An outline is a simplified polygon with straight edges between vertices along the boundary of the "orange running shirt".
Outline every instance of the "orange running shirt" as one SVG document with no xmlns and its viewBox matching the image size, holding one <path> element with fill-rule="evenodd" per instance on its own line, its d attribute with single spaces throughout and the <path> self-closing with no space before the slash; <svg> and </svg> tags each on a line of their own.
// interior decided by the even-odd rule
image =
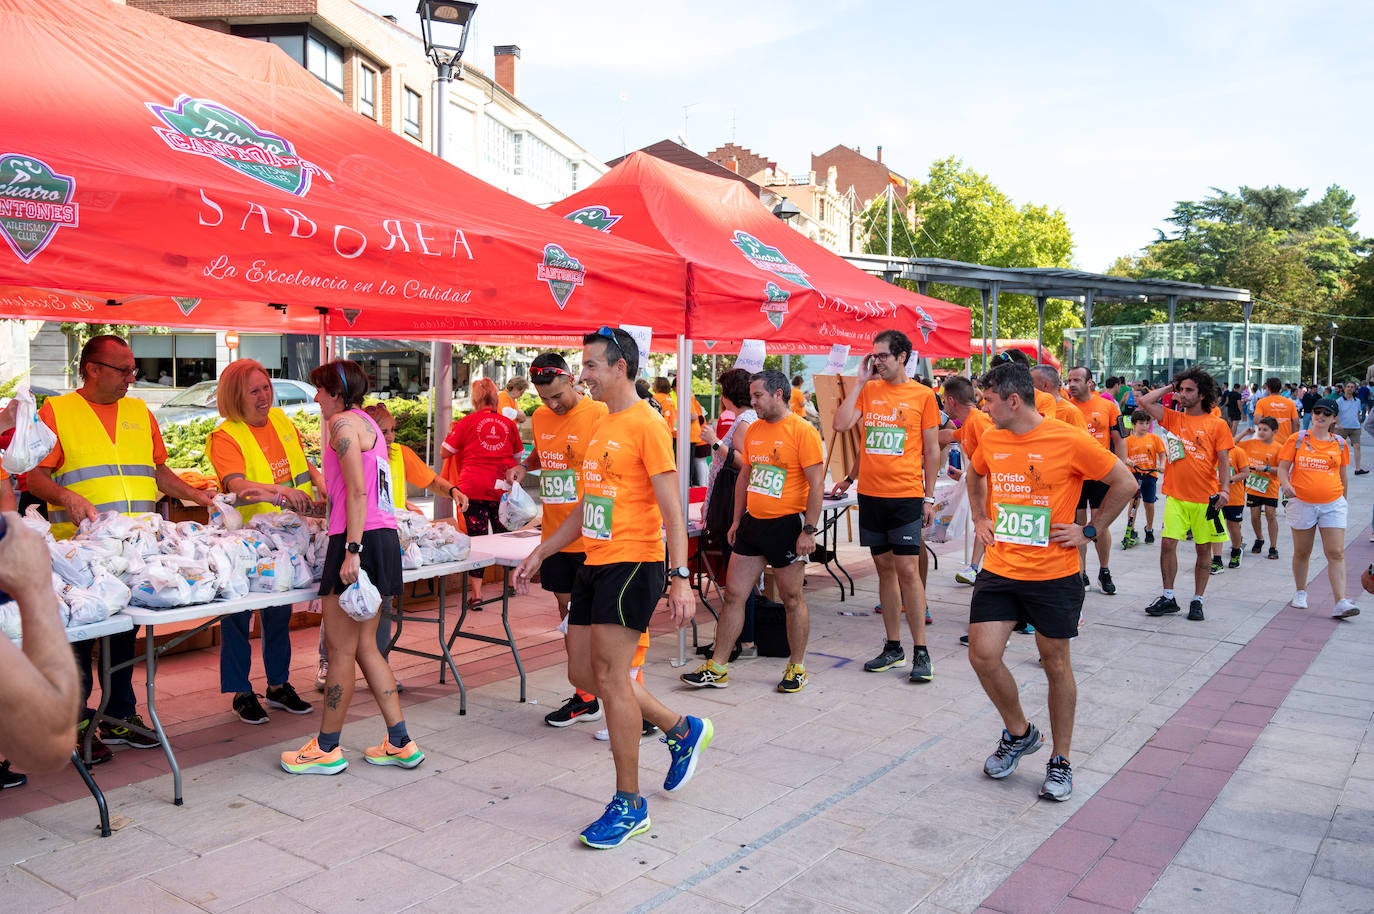
<svg viewBox="0 0 1374 914">
<path fill-rule="evenodd" d="M 805 395 L 801 389 L 797 387 L 793 387 L 789 397 L 789 407 L 792 413 L 800 417 L 805 417 Z"/>
<path fill-rule="evenodd" d="M 823 461 L 822 444 L 819 433 L 802 418 L 788 411 L 782 420 L 772 423 L 762 420 L 751 423 L 746 432 L 742 453 L 745 464 L 749 467 L 746 508 L 750 516 L 759 519 L 771 519 L 805 512 L 809 490 L 804 470 Z"/>
<path fill-rule="evenodd" d="M 1142 435 L 1132 434 L 1125 437 L 1127 461 L 1136 474 L 1158 476 L 1159 457 L 1165 453 L 1164 442 L 1155 434 L 1148 432 Z"/>
<path fill-rule="evenodd" d="M 862 435 L 862 455 L 858 486 L 858 494 L 889 498 L 924 497 L 923 434 L 924 429 L 939 429 L 940 413 L 933 389 L 911 380 L 895 386 L 881 380 L 871 380 L 862 388 L 857 405 L 860 416 L 859 428 Z"/>
<path fill-rule="evenodd" d="M 980 409 L 971 409 L 965 421 L 956 432 L 956 437 L 966 461 L 977 449 L 983 435 L 994 426 L 989 415 Z"/>
<path fill-rule="evenodd" d="M 119 403 L 99 404 L 87 400 L 87 404 L 97 416 L 111 441 L 115 441 L 117 431 Z M 165 465 L 167 458 L 167 451 L 156 419 L 149 409 L 149 423 L 153 438 L 153 458 L 155 466 Z M 60 437 L 47 456 L 37 465 L 54 470 L 63 464 L 63 453 Z M 56 421 L 51 407 L 46 402 L 39 408 L 38 417 L 56 434 Z"/>
<path fill-rule="evenodd" d="M 1244 445 L 1250 465 L 1246 481 L 1246 493 L 1261 497 L 1278 498 L 1278 486 L 1277 467 L 1282 446 L 1275 437 L 1266 445 L 1256 439 L 1247 439 Z"/>
<path fill-rule="evenodd" d="M 1220 490 L 1217 472 L 1218 453 L 1232 448 L 1234 442 L 1226 422 L 1211 415 L 1190 416 L 1178 411 L 1165 409 L 1159 422 L 1161 426 L 1181 440 L 1184 451 L 1184 457 L 1167 464 L 1161 492 L 1166 496 L 1194 503 L 1205 503 Z"/>
<path fill-rule="evenodd" d="M 497 412 L 504 414 L 504 410 L 508 408 L 518 411 L 520 411 L 517 401 L 504 389 L 498 392 L 498 397 Z"/>
<path fill-rule="evenodd" d="M 209 435 L 210 461 L 217 474 L 220 487 L 224 491 L 224 481 L 229 477 L 237 475 L 246 477 L 246 464 L 240 446 L 230 433 L 219 428 Z M 255 441 L 261 449 L 274 477 L 270 480 L 248 480 L 257 483 L 290 484 L 293 477 L 286 452 L 272 424 L 268 422 L 261 428 L 247 425 Z M 296 434 L 302 450 L 306 449 L 298 428 Z"/>
<path fill-rule="evenodd" d="M 1297 424 L 1297 406 L 1291 399 L 1278 395 L 1269 395 L 1259 399 L 1255 405 L 1254 418 L 1271 417 L 1277 421 L 1278 426 L 1273 439 L 1282 445 L 1293 432 Z"/>
<path fill-rule="evenodd" d="M 994 426 L 985 433 L 970 463 L 973 470 L 988 479 L 989 517 L 993 520 L 996 543 L 987 547 L 983 567 L 993 573 L 1018 580 L 1031 581 L 1051 580 L 1079 574 L 1077 549 L 1048 542 L 1051 523 L 1073 523 L 1083 481 L 1106 478 L 1117 460 L 1084 431 L 1057 422 L 1043 421 L 1033 431 L 1019 436 Z"/>
<path fill-rule="evenodd" d="M 1070 405 L 1065 398 L 1055 399 L 1051 393 L 1035 390 L 1035 403 L 1037 411 L 1044 417 L 1053 418 L 1077 428 L 1086 429 L 1086 423 L 1081 413 Z"/>
<path fill-rule="evenodd" d="M 586 448 L 583 466 L 583 534 L 589 566 L 628 562 L 663 562 L 665 555 L 663 522 L 650 478 L 675 469 L 671 437 L 657 413 L 642 399 L 624 410 L 606 415 L 596 426 Z"/>
<path fill-rule="evenodd" d="M 1344 496 L 1340 468 L 1350 463 L 1350 451 L 1345 439 L 1334 436 L 1325 441 L 1317 440 L 1310 431 L 1303 434 L 1290 436 L 1281 448 L 1279 460 L 1291 462 L 1290 483 L 1296 497 L 1310 504 L 1326 504 Z"/>
<path fill-rule="evenodd" d="M 1087 402 L 1080 402 L 1071 398 L 1067 401 L 1080 412 L 1084 420 L 1086 429 L 1104 448 L 1111 450 L 1111 431 L 1116 428 L 1120 414 L 1120 410 L 1115 401 L 1095 394 L 1090 396 Z"/>
<path fill-rule="evenodd" d="M 1234 444 L 1229 453 L 1230 467 L 1232 479 L 1229 489 L 1227 507 L 1245 506 L 1246 483 L 1250 462 L 1247 453 L 1241 445 Z"/>
<path fill-rule="evenodd" d="M 606 405 L 589 397 L 585 397 L 562 416 L 542 405 L 532 416 L 532 433 L 540 467 L 540 495 L 543 506 L 542 539 L 547 539 L 566 519 L 582 496 L 581 470 L 587 447 L 596 426 L 609 413 Z M 560 551 L 574 553 L 586 552 L 586 540 L 579 538 Z"/>
<path fill-rule="evenodd" d="M 407 483 L 418 488 L 427 489 L 438 477 L 434 470 L 430 467 L 410 448 L 404 445 L 398 445 L 402 456 L 405 479 Z"/>
</svg>

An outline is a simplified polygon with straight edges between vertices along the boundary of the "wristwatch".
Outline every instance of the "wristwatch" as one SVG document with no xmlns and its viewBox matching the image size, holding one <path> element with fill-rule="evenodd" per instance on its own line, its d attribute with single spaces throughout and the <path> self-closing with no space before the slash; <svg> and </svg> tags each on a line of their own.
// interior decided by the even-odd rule
<svg viewBox="0 0 1374 914">
<path fill-rule="evenodd" d="M 680 566 L 669 569 L 667 575 L 670 578 L 680 578 L 686 580 L 690 580 L 691 576 L 690 570 L 685 566 Z"/>
<path fill-rule="evenodd" d="M 711 451 L 718 451 L 720 446 L 720 442 L 716 441 L 711 446 Z"/>
<path fill-rule="evenodd" d="M 818 529 L 814 524 L 805 524 L 802 528 L 802 532 L 813 536 L 820 531 Z"/>
<path fill-rule="evenodd" d="M 1088 540 L 1095 541 L 1097 537 L 1097 531 L 1094 525 L 1088 524 L 1082 527 L 1083 536 Z"/>
<path fill-rule="evenodd" d="M 345 542 L 345 549 L 347 553 L 358 555 L 363 551 L 363 545 L 359 542 Z"/>
</svg>

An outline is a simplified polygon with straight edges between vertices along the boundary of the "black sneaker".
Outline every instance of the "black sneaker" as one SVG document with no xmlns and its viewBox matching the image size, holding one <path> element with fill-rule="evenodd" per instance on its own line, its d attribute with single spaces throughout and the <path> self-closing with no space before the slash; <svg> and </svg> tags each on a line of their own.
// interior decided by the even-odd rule
<svg viewBox="0 0 1374 914">
<path fill-rule="evenodd" d="M 864 663 L 864 670 L 871 672 L 881 672 L 889 670 L 905 662 L 905 653 L 901 645 L 891 649 L 884 647 L 883 651 L 876 657 Z"/>
<path fill-rule="evenodd" d="M 1271 560 L 1275 560 L 1279 559 L 1279 553 L 1276 547 L 1270 547 L 1267 555 L 1267 559 Z"/>
<path fill-rule="evenodd" d="M 1264 545 L 1264 539 L 1258 539 L 1254 541 L 1251 551 L 1252 554 L 1258 555 L 1262 554 Z"/>
<path fill-rule="evenodd" d="M 1103 568 L 1099 572 L 1098 578 L 1102 592 L 1107 595 L 1114 595 L 1117 590 L 1116 586 L 1113 581 L 1109 569 Z"/>
<path fill-rule="evenodd" d="M 1151 616 L 1161 616 L 1180 612 L 1182 610 L 1175 599 L 1162 596 L 1145 608 L 1145 612 Z"/>
<path fill-rule="evenodd" d="M 1080 575 L 1082 585 L 1086 589 L 1090 588 L 1090 579 L 1086 572 L 1082 572 Z"/>
<path fill-rule="evenodd" d="M 138 730 L 146 731 L 151 734 L 151 730 L 138 714 L 133 714 L 125 718 L 124 724 L 113 724 L 102 722 L 99 728 L 99 736 L 108 744 L 124 744 L 136 749 L 148 749 L 159 748 L 160 744 L 154 735 L 146 735 Z"/>
<path fill-rule="evenodd" d="M 649 737 L 658 732 L 657 726 L 646 720 L 642 720 L 642 738 Z"/>
<path fill-rule="evenodd" d="M 242 722 L 252 725 L 260 725 L 268 723 L 269 716 L 258 700 L 257 693 L 237 693 L 232 702 L 232 709 Z"/>
<path fill-rule="evenodd" d="M 603 719 L 604 712 L 598 699 L 583 700 L 576 692 L 562 707 L 546 715 L 544 719 L 549 726 L 558 727 L 566 727 L 579 722 L 589 722 Z"/>
<path fill-rule="evenodd" d="M 1146 528 L 1144 539 L 1144 543 L 1149 544 L 1153 544 L 1155 540 L 1154 534 L 1151 528 Z"/>
<path fill-rule="evenodd" d="M 1234 569 L 1241 567 L 1242 550 L 1239 548 L 1232 548 L 1230 554 L 1228 565 L 1229 568 Z"/>
<path fill-rule="evenodd" d="M 1220 573 L 1223 571 L 1224 567 L 1221 557 L 1214 556 L 1211 561 L 1210 572 L 1211 575 L 1215 575 Z"/>
<path fill-rule="evenodd" d="M 926 647 L 918 645 L 913 648 L 913 665 L 909 677 L 909 681 L 915 683 L 927 683 L 933 680 L 933 669 L 930 656 Z"/>
<path fill-rule="evenodd" d="M 0 761 L 0 790 L 21 787 L 27 784 L 27 776 L 23 774 L 11 771 L 11 762 L 9 760 Z"/>
<path fill-rule="evenodd" d="M 1187 617 L 1188 621 L 1204 621 L 1205 617 L 1204 615 L 1202 601 L 1194 598 L 1190 603 L 1190 608 Z"/>
<path fill-rule="evenodd" d="M 280 709 L 292 714 L 301 715 L 311 713 L 313 706 L 300 698 L 289 682 L 279 686 L 268 686 L 265 695 L 266 704 L 271 707 Z M 397 686 L 398 692 L 402 689 L 398 681 Z"/>
<path fill-rule="evenodd" d="M 969 637 L 968 633 L 963 635 L 959 636 L 959 643 L 967 648 L 969 645 Z"/>
</svg>

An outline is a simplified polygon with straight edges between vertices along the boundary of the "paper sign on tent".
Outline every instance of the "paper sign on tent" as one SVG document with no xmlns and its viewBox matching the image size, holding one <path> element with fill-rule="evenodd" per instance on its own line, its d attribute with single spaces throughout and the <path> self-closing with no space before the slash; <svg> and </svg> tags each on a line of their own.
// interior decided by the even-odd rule
<svg viewBox="0 0 1374 914">
<path fill-rule="evenodd" d="M 640 355 L 638 377 L 647 377 L 648 357 L 652 342 L 652 328 L 648 326 L 624 324 L 619 326 L 634 339 Z"/>
<path fill-rule="evenodd" d="M 919 372 L 919 355 L 914 349 L 910 354 L 906 366 L 906 372 L 909 378 L 915 379 Z"/>
<path fill-rule="evenodd" d="M 848 357 L 850 346 L 841 344 L 834 344 L 831 348 L 823 374 L 830 375 L 838 375 L 843 373 Z"/>
<path fill-rule="evenodd" d="M 733 367 L 737 369 L 742 369 L 754 373 L 762 371 L 766 352 L 765 342 L 761 340 L 745 339 L 742 343 L 739 353 Z"/>
</svg>

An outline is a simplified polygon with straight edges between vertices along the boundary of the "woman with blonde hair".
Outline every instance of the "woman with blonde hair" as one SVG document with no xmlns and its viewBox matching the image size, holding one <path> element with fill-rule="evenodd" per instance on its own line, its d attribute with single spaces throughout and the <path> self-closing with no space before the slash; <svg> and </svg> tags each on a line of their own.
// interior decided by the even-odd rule
<svg viewBox="0 0 1374 914">
<path fill-rule="evenodd" d="M 282 410 L 276 407 L 271 379 L 261 364 L 251 359 L 238 359 L 222 371 L 217 388 L 217 408 L 223 420 L 208 436 L 206 450 L 222 491 L 236 495 L 236 509 L 245 521 L 260 513 L 274 513 L 286 508 L 300 511 L 309 507 L 323 486 L 323 476 L 307 461 L 303 437 Z M 249 610 L 221 618 L 221 693 L 233 695 L 232 709 L 242 722 L 255 725 L 267 723 L 269 718 L 250 682 L 251 658 L 249 632 L 253 611 Z M 292 650 L 290 636 L 291 605 L 261 608 L 261 647 L 267 683 L 264 695 L 267 705 L 294 714 L 309 714 L 314 708 L 298 696 L 289 681 Z"/>
</svg>

